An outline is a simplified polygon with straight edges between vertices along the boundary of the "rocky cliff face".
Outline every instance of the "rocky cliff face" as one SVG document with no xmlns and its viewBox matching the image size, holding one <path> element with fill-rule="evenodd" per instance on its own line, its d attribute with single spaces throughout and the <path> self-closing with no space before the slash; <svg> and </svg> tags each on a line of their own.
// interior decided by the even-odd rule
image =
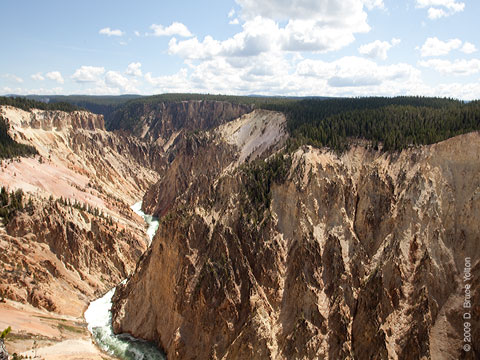
<svg viewBox="0 0 480 360">
<path fill-rule="evenodd" d="M 9 122 L 11 135 L 15 140 L 34 146 L 42 158 L 34 164 L 24 158 L 13 172 L 24 174 L 26 182 L 18 185 L 27 190 L 37 190 L 46 196 L 50 195 L 68 197 L 81 196 L 76 192 L 91 193 L 102 199 L 102 203 L 92 201 L 92 205 L 101 206 L 110 199 L 117 198 L 131 205 L 147 187 L 158 179 L 158 173 L 151 169 L 160 168 L 155 163 L 161 163 L 161 150 L 134 137 L 111 133 L 104 130 L 103 116 L 84 112 L 67 113 L 59 111 L 43 111 L 35 110 L 28 112 L 3 105 L 0 111 Z M 27 172 L 34 172 L 38 176 L 44 177 L 41 182 L 30 181 L 32 176 Z M 7 178 L 7 174 L 3 174 L 5 183 L 19 183 L 18 179 Z M 82 195 L 82 200 L 89 202 L 89 196 Z"/>
<path fill-rule="evenodd" d="M 147 247 L 147 238 L 142 220 L 131 211 L 130 206 L 140 200 L 146 189 L 158 179 L 158 173 L 152 169 L 157 158 L 164 156 L 156 148 L 133 137 L 105 132 L 103 117 L 86 112 L 36 111 L 28 112 L 8 106 L 2 106 L 0 112 L 9 122 L 11 136 L 18 141 L 33 145 L 41 156 L 3 161 L 0 174 L 0 184 L 12 190 L 21 189 L 26 193 L 24 204 L 25 208 L 9 221 L 5 229 L 0 229 L 1 263 L 0 289 L 6 298 L 61 314 L 81 316 L 88 302 L 105 292 L 127 276 L 135 267 L 136 262 Z"/>
<path fill-rule="evenodd" d="M 130 229 L 120 229 L 108 219 L 74 207 L 65 205 L 53 200 L 38 200 L 33 198 L 23 211 L 18 213 L 0 232 L 0 242 L 2 250 L 0 260 L 2 271 L 0 279 L 0 291 L 4 297 L 22 303 L 29 303 L 36 307 L 62 314 L 81 316 L 90 300 L 104 293 L 124 279 L 135 267 L 136 262 L 147 247 L 146 241 L 141 231 L 134 232 Z"/>
<path fill-rule="evenodd" d="M 8 352 L 7 351 L 4 345 L 4 343 L 3 339 L 0 339 L 0 360 L 8 360 L 9 358 Z"/>
<path fill-rule="evenodd" d="M 285 127 L 285 117 L 279 113 L 260 110 L 256 110 L 235 120 L 218 127 L 213 131 L 190 133 L 183 132 L 177 136 L 174 146 L 167 152 L 169 161 L 160 180 L 153 186 L 148 189 L 143 199 L 143 207 L 146 212 L 161 218 L 174 205 L 179 197 L 183 196 L 192 201 L 200 195 L 191 189 L 198 189 L 202 192 L 208 192 L 212 197 L 214 189 L 211 183 L 212 179 L 216 179 L 225 171 L 232 171 L 247 160 L 254 160 L 260 156 L 266 157 L 283 145 L 287 137 Z"/>
<path fill-rule="evenodd" d="M 111 125 L 112 129 L 125 130 L 145 140 L 156 141 L 163 145 L 181 130 L 190 131 L 210 130 L 224 123 L 238 118 L 243 115 L 252 111 L 252 106 L 218 101 L 182 101 L 178 102 L 144 103 L 142 102 L 134 103 L 122 109 L 115 114 Z"/>
<path fill-rule="evenodd" d="M 77 111 L 70 113 L 59 111 L 46 111 L 34 109 L 28 113 L 29 116 L 24 117 L 21 122 L 21 127 L 30 127 L 36 129 L 41 129 L 47 131 L 53 131 L 51 130 L 59 131 L 69 129 L 77 129 L 79 128 L 87 130 L 105 130 L 105 126 L 103 116 L 90 113 L 86 111 Z"/>
<path fill-rule="evenodd" d="M 158 343 L 171 359 L 468 359 L 480 357 L 480 228 L 477 220 L 480 215 L 480 134 L 474 133 L 454 138 L 441 143 L 390 155 L 355 147 L 341 157 L 326 151 L 304 147 L 283 163 L 288 173 L 282 181 L 272 182 L 268 202 L 253 202 L 251 196 L 263 196 L 251 190 L 251 181 L 238 161 L 250 140 L 231 142 L 251 122 L 221 130 L 197 152 L 187 145 L 167 170 L 167 175 L 146 196 L 147 207 L 163 217 L 156 237 L 131 278 L 115 295 L 114 328 Z M 467 311 L 472 317 L 471 351 L 464 351 L 464 315 Z M 265 157 L 283 137 L 279 129 L 263 148 L 271 150 L 257 156 Z M 467 294 L 473 307 L 463 308 Z M 472 276 L 465 281 L 465 267 Z M 214 146 L 223 147 L 223 153 Z M 222 155 L 213 159 L 213 153 Z"/>
</svg>

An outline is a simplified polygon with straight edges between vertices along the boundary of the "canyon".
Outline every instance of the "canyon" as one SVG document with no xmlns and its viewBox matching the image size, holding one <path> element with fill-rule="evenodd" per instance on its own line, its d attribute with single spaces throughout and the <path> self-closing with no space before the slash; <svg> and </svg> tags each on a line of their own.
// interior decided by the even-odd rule
<svg viewBox="0 0 480 360">
<path fill-rule="evenodd" d="M 103 116 L 81 111 L 70 113 L 58 111 L 23 110 L 3 105 L 0 110 L 1 115 L 9 121 L 9 132 L 16 141 L 35 146 L 39 154 L 35 157 L 2 160 L 0 183 L 11 191 L 24 191 L 23 211 L 18 212 L 6 225 L 0 228 L 1 264 L 0 290 L 3 298 L 7 299 L 0 307 L 0 326 L 12 326 L 11 341 L 7 341 L 7 347 L 12 346 L 10 353 L 23 353 L 32 348 L 34 341 L 37 347 L 51 347 L 54 354 L 50 358 L 65 358 L 82 356 L 93 359 L 108 355 L 100 353 L 91 342 L 82 314 L 90 302 L 117 284 L 135 269 L 136 262 L 147 248 L 147 237 L 142 219 L 131 211 L 130 206 L 139 199 L 149 186 L 158 179 L 158 173 L 151 169 L 151 148 L 134 137 L 123 136 L 106 131 Z"/>
<path fill-rule="evenodd" d="M 154 342 L 172 359 L 474 359 L 480 356 L 480 224 L 480 135 L 475 131 L 433 145 L 414 147 L 395 153 L 384 153 L 359 140 L 344 154 L 304 145 L 292 152 L 284 151 L 289 138 L 285 114 L 244 105 L 213 101 L 187 101 L 138 106 L 117 115 L 115 131 L 106 131 L 103 116 L 81 111 L 70 113 L 34 110 L 28 112 L 3 105 L 0 111 L 10 124 L 14 140 L 35 146 L 40 156 L 2 161 L 0 181 L 13 190 L 22 188 L 30 204 L 0 230 L 1 266 L 0 288 L 8 302 L 0 305 L 1 314 L 12 314 L 26 308 L 32 316 L 49 316 L 55 325 L 63 320 L 83 331 L 81 316 L 88 303 L 127 278 L 113 296 L 113 330 Z M 149 247 L 143 222 L 129 207 L 143 197 L 143 211 L 159 218 L 160 226 Z M 465 284 L 471 292 L 471 351 L 463 351 Z M 86 336 L 63 332 L 64 341 L 86 341 Z M 58 334 L 37 341 L 49 346 L 63 336 Z M 19 352 L 32 342 L 32 336 L 12 350 Z M 471 277 L 466 284 L 463 271 L 468 260 Z M 93 351 L 82 358 L 100 358 L 108 355 Z"/>
<path fill-rule="evenodd" d="M 119 288 L 114 299 L 114 329 L 157 342 L 166 351 L 169 359 L 311 359 L 315 358 L 336 359 L 473 359 L 479 354 L 475 344 L 470 352 L 463 351 L 463 306 L 464 290 L 463 271 L 466 258 L 476 259 L 472 268 L 472 303 L 478 305 L 479 229 L 477 221 L 479 202 L 480 138 L 478 133 L 462 135 L 434 145 L 409 149 L 399 153 L 382 153 L 358 144 L 342 155 L 306 146 L 289 155 L 283 154 L 286 178 L 271 184 L 271 199 L 265 204 L 253 204 L 247 200 L 251 178 L 243 176 L 242 163 L 271 157 L 286 136 L 281 115 L 271 113 L 264 123 L 258 120 L 264 113 L 258 111 L 187 141 L 158 183 L 146 192 L 143 208 L 161 218 L 161 225 L 150 249 L 126 284 Z M 473 321 L 473 344 L 479 343 L 479 324 Z M 478 320 L 480 308 L 474 305 L 472 316 Z M 259 134 L 276 134 L 262 139 Z"/>
</svg>

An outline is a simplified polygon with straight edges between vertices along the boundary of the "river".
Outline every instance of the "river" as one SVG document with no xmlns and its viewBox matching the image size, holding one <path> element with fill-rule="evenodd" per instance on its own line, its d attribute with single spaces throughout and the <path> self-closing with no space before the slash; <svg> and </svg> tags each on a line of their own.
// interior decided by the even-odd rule
<svg viewBox="0 0 480 360">
<path fill-rule="evenodd" d="M 123 360 L 166 360 L 165 355 L 153 344 L 142 340 L 136 339 L 128 334 L 115 335 L 113 332 L 111 308 L 112 306 L 112 298 L 116 289 L 114 287 L 102 297 L 90 303 L 90 304 L 84 315 L 90 331 L 98 346 L 103 350 L 109 354 Z M 159 224 L 157 219 L 149 215 L 144 214 L 141 210 L 142 202 L 138 202 L 131 207 L 134 212 L 143 217 L 148 225 L 147 233 L 151 242 L 158 228 Z"/>
</svg>

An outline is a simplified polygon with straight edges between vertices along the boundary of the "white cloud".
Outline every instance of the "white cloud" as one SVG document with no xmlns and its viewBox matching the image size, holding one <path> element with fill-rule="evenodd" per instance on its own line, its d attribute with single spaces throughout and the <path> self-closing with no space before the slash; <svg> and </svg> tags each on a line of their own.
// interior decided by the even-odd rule
<svg viewBox="0 0 480 360">
<path fill-rule="evenodd" d="M 472 59 L 470 60 L 458 59 L 452 62 L 452 61 L 440 59 L 432 59 L 425 61 L 420 61 L 419 64 L 420 66 L 430 68 L 445 75 L 471 75 L 476 74 L 480 72 L 480 59 Z"/>
<path fill-rule="evenodd" d="M 0 89 L 0 94 L 14 94 L 29 95 L 33 94 L 38 95 L 38 94 L 49 95 L 65 95 L 65 93 L 62 87 L 48 88 L 22 88 L 18 87 L 16 88 L 4 87 Z"/>
<path fill-rule="evenodd" d="M 85 66 L 81 66 L 80 68 L 76 70 L 72 77 L 76 82 L 83 83 L 92 82 L 96 82 L 100 80 L 100 76 L 104 74 L 105 72 L 105 68 L 103 67 Z"/>
<path fill-rule="evenodd" d="M 384 0 L 364 0 L 364 3 L 367 8 L 367 9 L 371 10 L 375 8 L 384 9 L 385 7 L 383 1 Z"/>
<path fill-rule="evenodd" d="M 363 45 L 359 47 L 359 53 L 373 59 L 379 59 L 386 60 L 388 51 L 393 47 L 397 45 L 401 42 L 400 39 L 393 38 L 391 42 L 377 40 L 373 42 Z"/>
<path fill-rule="evenodd" d="M 440 84 L 431 89 L 430 93 L 425 95 L 443 97 L 457 98 L 467 100 L 474 100 L 480 98 L 480 82 L 472 82 L 470 83 L 456 83 Z"/>
<path fill-rule="evenodd" d="M 443 17 L 447 17 L 449 15 L 445 10 L 436 8 L 429 8 L 428 11 L 428 18 L 432 20 L 435 20 Z"/>
<path fill-rule="evenodd" d="M 110 37 L 111 36 L 123 36 L 124 34 L 124 32 L 118 29 L 112 29 L 109 27 L 105 28 L 104 28 L 99 31 L 99 34 L 105 35 Z"/>
<path fill-rule="evenodd" d="M 126 71 L 125 72 L 126 75 L 137 77 L 142 77 L 141 64 L 140 62 L 136 62 L 134 63 L 130 63 L 128 66 Z"/>
<path fill-rule="evenodd" d="M 272 51 L 302 51 L 325 52 L 338 50 L 354 41 L 352 30 L 344 27 L 333 28 L 329 26 L 321 26 L 316 20 L 290 20 L 283 28 L 272 19 L 264 18 L 258 16 L 245 22 L 242 26 L 242 31 L 227 40 L 221 41 L 216 40 L 210 36 L 206 36 L 201 42 L 195 37 L 187 40 L 179 41 L 175 38 L 171 39 L 169 45 L 169 53 L 181 56 L 187 59 L 206 59 L 215 56 L 235 57 L 244 56 L 253 56 Z M 368 31 L 368 25 L 366 27 L 361 30 Z"/>
<path fill-rule="evenodd" d="M 236 18 L 230 21 L 229 22 L 230 25 L 237 25 L 239 24 L 239 20 L 240 19 Z"/>
<path fill-rule="evenodd" d="M 199 42 L 196 37 L 186 40 L 178 42 L 176 38 L 172 38 L 169 42 L 168 50 L 170 54 L 174 55 L 178 55 L 184 58 L 189 59 L 203 59 L 215 56 L 219 54 L 221 50 L 221 43 L 210 36 L 206 36 L 203 42 Z"/>
<path fill-rule="evenodd" d="M 60 84 L 63 84 L 64 82 L 64 80 L 60 72 L 58 71 L 53 71 L 45 74 L 45 77 L 51 80 L 53 80 Z"/>
<path fill-rule="evenodd" d="M 7 73 L 7 74 L 2 75 L 2 77 L 13 82 L 19 83 L 23 83 L 24 80 L 20 77 L 16 76 L 17 75 Z"/>
<path fill-rule="evenodd" d="M 108 87 L 113 88 L 119 89 L 122 93 L 123 92 L 137 93 L 138 91 L 133 84 L 133 82 L 127 78 L 123 76 L 118 72 L 114 71 L 108 71 L 105 76 L 105 83 Z"/>
<path fill-rule="evenodd" d="M 179 72 L 173 75 L 170 75 L 155 77 L 150 73 L 145 74 L 145 79 L 149 84 L 153 86 L 153 92 L 156 93 L 181 92 L 193 92 L 197 89 L 192 88 L 189 81 L 188 76 L 188 69 L 182 68 Z"/>
<path fill-rule="evenodd" d="M 192 35 L 191 33 L 185 25 L 181 23 L 177 22 L 173 22 L 170 26 L 166 27 L 162 25 L 153 24 L 149 27 L 153 30 L 153 34 L 149 34 L 151 35 L 156 36 L 172 36 L 177 35 L 183 37 L 191 37 Z"/>
<path fill-rule="evenodd" d="M 421 56 L 424 57 L 439 56 L 446 55 L 453 50 L 459 49 L 462 45 L 462 41 L 458 39 L 451 39 L 447 41 L 441 41 L 436 37 L 428 38 L 421 48 Z"/>
<path fill-rule="evenodd" d="M 291 51 L 318 51 L 323 52 L 337 50 L 349 44 L 354 41 L 354 34 L 367 32 L 371 29 L 367 22 L 367 14 L 364 9 L 366 1 L 372 6 L 384 3 L 376 0 L 371 1 L 361 0 L 294 0 L 290 1 L 278 0 L 267 0 L 260 2 L 253 0 L 235 0 L 242 7 L 241 15 L 245 22 L 243 26 L 243 33 L 247 31 L 256 24 L 269 21 L 285 21 L 286 25 L 282 27 L 275 23 L 276 29 L 271 29 L 269 36 L 272 42 L 280 41 L 284 50 Z"/>
<path fill-rule="evenodd" d="M 40 72 L 32 75 L 31 74 L 31 78 L 36 81 L 43 81 L 44 79 L 44 78 Z"/>
<path fill-rule="evenodd" d="M 379 85 L 389 81 L 399 81 L 413 78 L 419 76 L 419 71 L 410 65 L 402 63 L 393 65 L 383 66 L 377 64 L 373 61 L 357 57 L 345 57 L 332 62 L 327 62 L 316 60 L 305 60 L 299 63 L 297 67 L 297 71 L 298 75 L 323 79 L 328 81 L 328 85 L 332 87 L 367 87 Z"/>
<path fill-rule="evenodd" d="M 476 46 L 473 44 L 469 42 L 465 42 L 462 48 L 461 49 L 462 52 L 466 54 L 471 54 L 476 52 L 477 50 Z"/>
<path fill-rule="evenodd" d="M 325 25 L 334 22 L 341 26 L 353 24 L 357 24 L 366 20 L 366 15 L 363 10 L 364 4 L 368 3 L 372 5 L 381 2 L 374 0 L 295 0 L 288 1 L 282 0 L 264 0 L 260 2 L 256 0 L 235 0 L 242 8 L 242 16 L 246 19 L 250 19 L 258 16 L 278 20 L 294 19 L 299 20 L 314 20 Z"/>
<path fill-rule="evenodd" d="M 417 7 L 424 8 L 433 6 L 438 7 L 444 7 L 450 10 L 452 10 L 456 12 L 463 11 L 465 7 L 465 3 L 461 2 L 458 2 L 454 0 L 416 0 L 416 3 Z"/>
<path fill-rule="evenodd" d="M 148 83 L 154 87 L 152 92 L 165 92 L 178 91 L 219 93 L 280 95 L 293 96 L 315 95 L 346 96 L 416 94 L 422 86 L 419 69 L 407 64 L 394 64 L 386 66 L 381 66 L 370 60 L 359 57 L 346 57 L 330 62 L 308 59 L 303 59 L 299 56 L 279 51 L 273 50 L 250 58 L 244 57 L 229 57 L 217 56 L 199 61 L 187 61 L 189 67 L 174 75 L 155 77 L 148 73 L 145 77 Z"/>
<path fill-rule="evenodd" d="M 232 8 L 228 14 L 228 18 L 233 18 L 235 15 L 235 10 L 233 9 Z"/>
<path fill-rule="evenodd" d="M 314 20 L 290 20 L 284 29 L 280 29 L 283 45 L 283 49 L 289 51 L 307 51 L 326 52 L 338 50 L 350 44 L 355 40 L 354 33 L 361 32 L 368 32 L 370 28 L 367 23 L 361 21 L 352 27 L 340 26 L 341 27 L 320 24 Z"/>
<path fill-rule="evenodd" d="M 438 19 L 444 17 L 450 16 L 458 12 L 463 11 L 465 7 L 465 3 L 461 2 L 458 2 L 454 0 L 416 0 L 416 6 L 419 8 L 428 8 L 428 17 L 432 20 Z"/>
<path fill-rule="evenodd" d="M 136 30 L 137 31 L 134 31 L 135 36 L 140 37 L 141 36 L 140 32 Z"/>
</svg>

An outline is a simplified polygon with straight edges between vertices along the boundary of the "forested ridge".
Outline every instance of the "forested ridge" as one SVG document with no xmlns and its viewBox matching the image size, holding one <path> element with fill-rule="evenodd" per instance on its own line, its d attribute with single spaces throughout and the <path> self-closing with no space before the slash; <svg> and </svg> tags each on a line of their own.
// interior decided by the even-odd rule
<svg viewBox="0 0 480 360">
<path fill-rule="evenodd" d="M 251 105 L 252 107 L 283 112 L 287 118 L 287 127 L 290 134 L 289 150 L 293 150 L 304 144 L 320 147 L 327 147 L 340 152 L 346 150 L 355 138 L 370 141 L 373 147 L 388 151 L 397 151 L 412 146 L 435 143 L 454 136 L 480 129 L 480 101 L 465 103 L 456 99 L 423 97 L 417 96 L 348 98 L 306 98 L 284 97 L 244 96 L 172 93 L 150 96 L 125 95 L 121 96 L 69 96 L 52 98 L 49 104 L 24 98 L 10 98 L 0 97 L 0 104 L 15 106 L 27 110 L 34 108 L 53 110 L 73 111 L 78 109 L 77 105 L 82 105 L 91 111 L 103 114 L 105 118 L 107 129 L 112 130 L 120 129 L 132 132 L 138 126 L 146 105 L 153 107 L 168 103 L 176 103 L 184 101 L 221 101 L 237 104 Z"/>
<path fill-rule="evenodd" d="M 70 112 L 76 111 L 81 109 L 75 105 L 65 102 L 47 103 L 31 99 L 24 97 L 0 97 L 0 105 L 5 105 L 14 107 L 22 109 L 26 111 L 30 111 L 31 109 L 48 110 L 57 110 L 61 111 Z"/>
<path fill-rule="evenodd" d="M 328 147 L 339 152 L 347 150 L 353 139 L 364 139 L 370 141 L 375 148 L 382 144 L 383 151 L 398 151 L 410 146 L 436 143 L 454 136 L 473 131 L 480 130 L 480 103 L 477 101 L 469 103 L 451 99 L 416 97 L 401 97 L 391 98 L 380 97 L 372 98 L 313 100 L 303 100 L 287 104 L 268 104 L 262 107 L 272 110 L 281 111 L 286 114 L 288 130 L 291 136 L 290 150 L 304 144 L 320 147 Z"/>
</svg>

